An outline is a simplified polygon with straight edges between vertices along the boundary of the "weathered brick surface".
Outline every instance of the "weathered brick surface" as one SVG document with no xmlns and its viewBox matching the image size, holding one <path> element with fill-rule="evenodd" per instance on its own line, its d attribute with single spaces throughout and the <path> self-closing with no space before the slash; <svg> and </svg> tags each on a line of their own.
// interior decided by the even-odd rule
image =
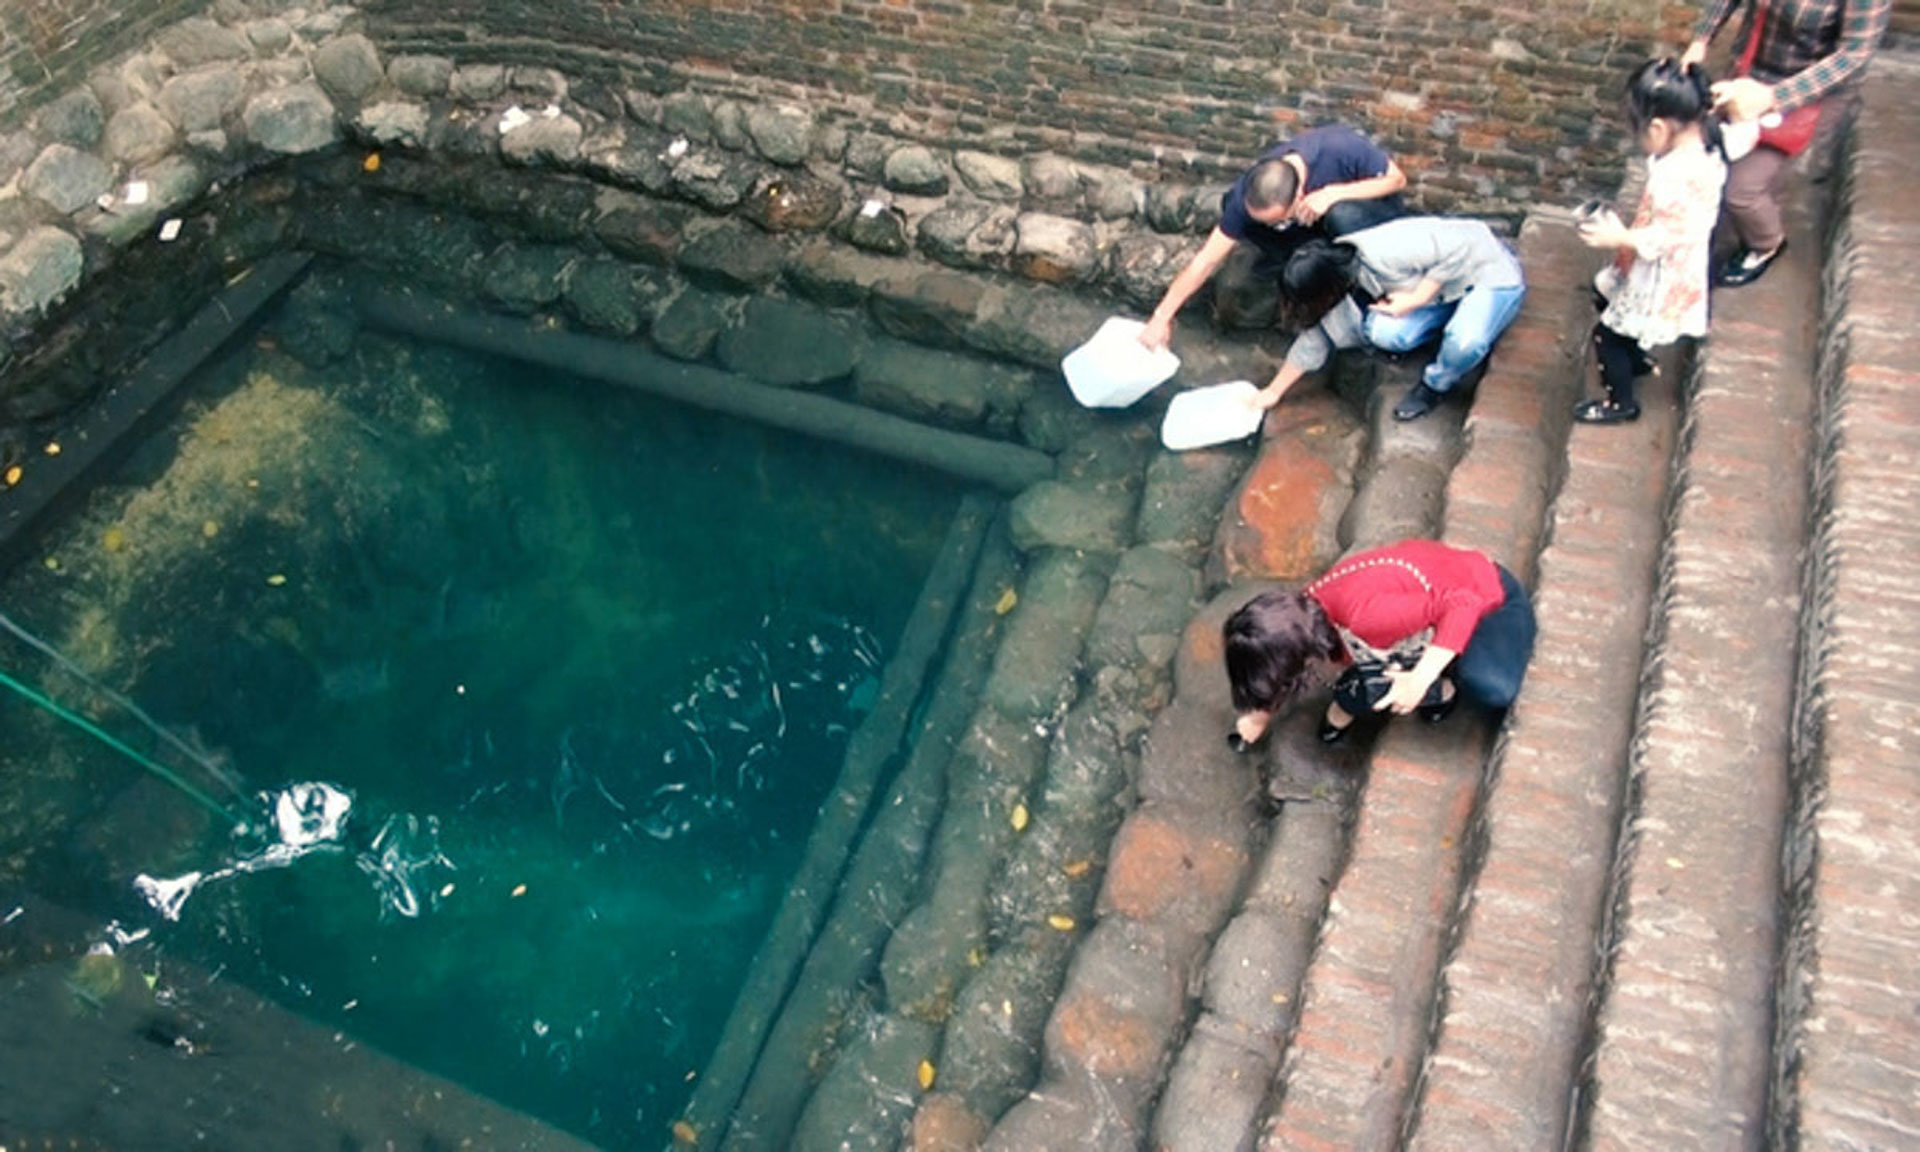
<svg viewBox="0 0 1920 1152">
<path fill-rule="evenodd" d="M 1489 740 L 1486 730 L 1463 719 L 1431 730 L 1404 721 L 1390 726 L 1376 747 L 1345 872 L 1339 880 L 1301 996 L 1299 1026 L 1283 1067 L 1284 1095 L 1262 1138 L 1262 1148 L 1384 1148 L 1398 1140 L 1423 1058 L 1443 944 L 1460 892 L 1469 820 L 1477 804 Z M 1565 221 L 1531 221 L 1520 237 L 1521 254 L 1537 286 L 1492 359 L 1466 424 L 1468 445 L 1447 486 L 1447 540 L 1483 550 L 1527 576 L 1539 533 L 1555 445 L 1575 383 L 1570 352 L 1569 286 L 1585 261 Z"/>
<path fill-rule="evenodd" d="M 1622 801 L 1649 601 L 1653 594 L 1668 466 L 1678 420 L 1670 375 L 1645 382 L 1642 420 L 1622 427 L 1577 427 L 1571 432 L 1566 480 L 1554 500 L 1548 546 L 1540 556 L 1535 602 L 1541 631 L 1523 697 L 1514 710 L 1479 823 L 1481 861 L 1443 978 L 1442 1004 L 1411 1147 L 1436 1152 L 1462 1148 L 1519 1150 L 1560 1147 L 1584 1038 L 1587 1007 Z"/>
<path fill-rule="evenodd" d="M 1572 402 L 1581 390 L 1580 364 L 1584 346 L 1584 302 L 1576 289 L 1593 263 L 1565 216 L 1549 212 L 1530 215 L 1515 243 L 1527 273 L 1528 293 L 1520 314 L 1498 344 L 1478 388 L 1465 427 L 1466 448 L 1449 481 L 1443 535 L 1450 543 L 1485 551 L 1529 583 L 1545 520 L 1547 497 L 1557 475 Z"/>
<path fill-rule="evenodd" d="M 1686 406 L 1656 612 L 1658 620 L 1632 770 L 1634 783 L 1622 849 L 1612 958 L 1596 1028 L 1586 1134 L 1594 1149 L 1759 1146 L 1765 1129 L 1779 920 L 1780 848 L 1787 815 L 1788 720 L 1793 704 L 1800 557 L 1806 542 L 1807 432 L 1811 409 L 1818 246 L 1808 235 L 1807 191 L 1799 189 L 1794 246 L 1758 284 L 1717 295 L 1714 333 Z"/>
<path fill-rule="evenodd" d="M 1228 584 L 1264 578 L 1304 583 L 1337 558 L 1341 549 L 1335 530 L 1352 494 L 1354 469 L 1360 452 L 1360 437 L 1352 419 L 1332 393 L 1302 389 L 1302 395 L 1277 409 L 1268 417 L 1259 455 L 1240 485 L 1229 516 L 1221 523 L 1217 538 L 1223 578 Z"/>
<path fill-rule="evenodd" d="M 1483 728 L 1464 721 L 1431 729 L 1404 722 L 1389 726 L 1376 747 L 1349 862 L 1330 903 L 1319 946 L 1302 989 L 1299 1026 L 1281 1072 L 1286 1091 L 1262 1138 L 1261 1147 L 1272 1152 L 1303 1147 L 1384 1148 L 1393 1146 L 1421 1057 L 1445 922 L 1457 899 L 1462 857 L 1459 845 L 1477 794 L 1488 735 Z"/>
<path fill-rule="evenodd" d="M 862 124 L 880 123 L 937 144 L 975 148 L 991 126 L 1001 149 L 1059 151 L 1086 160 L 1214 180 L 1282 134 L 1336 118 L 1364 125 L 1402 156 L 1423 200 L 1436 207 L 1517 210 L 1530 202 L 1566 200 L 1614 182 L 1619 172 L 1617 94 L 1621 76 L 1658 44 L 1675 44 L 1696 14 L 1695 6 L 1666 0 L 1494 7 L 1459 0 L 1380 3 L 1226 5 L 1213 0 L 1165 0 L 1147 5 L 927 0 L 824 0 L 774 5 L 727 0 L 569 0 L 553 3 L 518 0 L 374 0 L 364 5 L 374 37 L 394 52 L 433 52 L 468 60 L 544 59 L 564 67 L 618 75 L 639 87 L 665 92 L 687 85 L 734 97 L 806 99 Z"/>
<path fill-rule="evenodd" d="M 1920 342 L 1911 333 L 1912 252 L 1920 241 L 1920 206 L 1909 192 L 1920 170 L 1920 62 L 1882 60 L 1868 84 L 1846 176 L 1840 228 L 1829 256 L 1828 340 L 1823 343 L 1815 519 L 1803 707 L 1795 747 L 1796 817 L 1788 885 L 1793 921 L 1781 998 L 1785 1011 L 1774 1105 L 1776 1142 L 1791 1131 L 1806 1149 L 1910 1148 L 1920 1136 L 1920 984 L 1913 958 L 1920 949 L 1920 777 L 1914 770 L 1920 713 L 1910 690 L 1920 666 L 1920 586 L 1915 560 L 1920 544 L 1911 510 L 1920 490 Z"/>
</svg>

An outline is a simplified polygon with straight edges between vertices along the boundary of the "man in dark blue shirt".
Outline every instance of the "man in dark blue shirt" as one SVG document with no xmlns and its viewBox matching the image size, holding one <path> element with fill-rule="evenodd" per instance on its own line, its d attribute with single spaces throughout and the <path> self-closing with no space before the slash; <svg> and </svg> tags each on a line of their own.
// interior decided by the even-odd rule
<svg viewBox="0 0 1920 1152">
<path fill-rule="evenodd" d="M 1382 149 L 1348 127 L 1331 125 L 1309 130 L 1267 152 L 1235 181 L 1222 200 L 1222 218 L 1202 247 L 1169 286 L 1141 334 L 1140 341 L 1151 348 L 1169 344 L 1173 319 L 1185 302 L 1219 271 L 1237 243 L 1249 243 L 1259 250 L 1256 272 L 1277 277 L 1293 249 L 1311 235 L 1342 236 L 1406 214 L 1407 210 L 1397 194 L 1406 184 L 1405 174 Z"/>
</svg>

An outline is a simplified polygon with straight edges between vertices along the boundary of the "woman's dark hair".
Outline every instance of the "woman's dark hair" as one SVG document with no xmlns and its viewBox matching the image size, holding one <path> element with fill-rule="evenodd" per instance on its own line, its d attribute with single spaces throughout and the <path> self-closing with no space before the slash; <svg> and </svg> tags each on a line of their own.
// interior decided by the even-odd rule
<svg viewBox="0 0 1920 1152">
<path fill-rule="evenodd" d="M 1358 256 L 1357 250 L 1352 244 L 1314 236 L 1300 244 L 1289 257 L 1281 273 L 1280 282 L 1283 297 L 1296 317 L 1305 316 L 1307 324 L 1317 320 L 1353 287 Z"/>
<path fill-rule="evenodd" d="M 1626 85 L 1628 118 L 1637 136 L 1655 119 L 1670 119 L 1684 126 L 1703 124 L 1709 147 L 1717 151 L 1722 150 L 1717 118 L 1712 115 L 1713 105 L 1710 76 L 1701 67 L 1684 65 L 1671 56 L 1647 60 L 1631 74 Z"/>
<path fill-rule="evenodd" d="M 1278 710 L 1305 689 L 1310 660 L 1331 658 L 1341 651 L 1340 638 L 1318 602 L 1302 593 L 1267 592 L 1255 597 L 1228 617 L 1223 626 L 1224 655 L 1235 710 Z"/>
</svg>

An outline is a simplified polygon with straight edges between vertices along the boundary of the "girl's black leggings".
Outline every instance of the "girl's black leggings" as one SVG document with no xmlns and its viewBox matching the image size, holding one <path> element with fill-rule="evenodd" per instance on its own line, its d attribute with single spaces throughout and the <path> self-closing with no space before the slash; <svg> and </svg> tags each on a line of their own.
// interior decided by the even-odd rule
<svg viewBox="0 0 1920 1152">
<path fill-rule="evenodd" d="M 1615 406 L 1632 407 L 1637 405 L 1635 388 L 1636 378 L 1651 370 L 1651 361 L 1645 350 L 1632 338 L 1622 334 L 1603 324 L 1596 324 L 1593 336 L 1603 387 L 1608 398 Z"/>
</svg>

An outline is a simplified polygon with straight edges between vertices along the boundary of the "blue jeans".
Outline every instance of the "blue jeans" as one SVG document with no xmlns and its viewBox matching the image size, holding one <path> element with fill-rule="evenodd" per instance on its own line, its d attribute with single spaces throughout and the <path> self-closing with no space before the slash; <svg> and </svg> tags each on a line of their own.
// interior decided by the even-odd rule
<svg viewBox="0 0 1920 1152">
<path fill-rule="evenodd" d="M 1533 648 L 1537 626 L 1532 606 L 1524 588 L 1504 566 L 1497 566 L 1505 597 L 1502 606 L 1479 621 L 1467 644 L 1452 665 L 1452 675 L 1459 691 L 1468 699 L 1490 709 L 1506 709 L 1518 695 Z"/>
<path fill-rule="evenodd" d="M 1430 304 L 1401 316 L 1389 316 L 1369 309 L 1364 322 L 1364 338 L 1374 347 L 1391 352 L 1408 352 L 1429 341 L 1436 330 L 1441 330 L 1441 348 L 1423 373 L 1423 383 L 1435 392 L 1447 393 L 1484 360 L 1495 342 L 1516 317 L 1525 296 L 1524 284 L 1505 287 L 1474 287 L 1455 302 Z"/>
</svg>

